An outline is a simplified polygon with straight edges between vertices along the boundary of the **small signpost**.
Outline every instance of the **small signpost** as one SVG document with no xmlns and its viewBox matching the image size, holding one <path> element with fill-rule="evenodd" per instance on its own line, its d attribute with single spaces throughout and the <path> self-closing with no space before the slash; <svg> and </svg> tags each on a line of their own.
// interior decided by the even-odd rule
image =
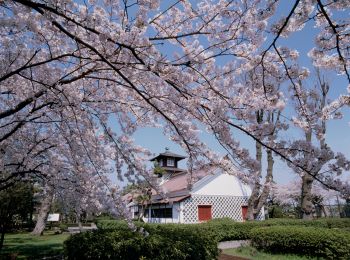
<svg viewBox="0 0 350 260">
<path fill-rule="evenodd" d="M 47 221 L 50 222 L 58 222 L 59 220 L 59 215 L 61 214 L 55 213 L 51 214 L 48 214 L 48 216 Z"/>
</svg>

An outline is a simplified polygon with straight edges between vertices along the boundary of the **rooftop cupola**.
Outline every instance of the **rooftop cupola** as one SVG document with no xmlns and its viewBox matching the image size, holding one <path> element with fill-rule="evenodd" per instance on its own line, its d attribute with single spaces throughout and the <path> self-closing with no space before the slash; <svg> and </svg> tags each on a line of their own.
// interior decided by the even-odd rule
<svg viewBox="0 0 350 260">
<path fill-rule="evenodd" d="M 185 171 L 182 169 L 178 168 L 178 162 L 186 158 L 186 156 L 179 155 L 171 152 L 169 149 L 170 148 L 166 148 L 164 153 L 161 153 L 157 156 L 149 160 L 151 161 L 156 162 L 158 166 L 162 167 L 166 172 L 171 173 L 175 173 Z"/>
</svg>

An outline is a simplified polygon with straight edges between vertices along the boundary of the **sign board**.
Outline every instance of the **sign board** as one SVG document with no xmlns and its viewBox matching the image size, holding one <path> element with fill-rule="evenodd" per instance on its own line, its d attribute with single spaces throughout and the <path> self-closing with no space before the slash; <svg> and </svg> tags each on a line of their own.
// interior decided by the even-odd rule
<svg viewBox="0 0 350 260">
<path fill-rule="evenodd" d="M 53 214 L 48 214 L 47 222 L 48 221 L 55 222 L 59 221 L 59 215 L 61 214 L 55 213 Z"/>
</svg>

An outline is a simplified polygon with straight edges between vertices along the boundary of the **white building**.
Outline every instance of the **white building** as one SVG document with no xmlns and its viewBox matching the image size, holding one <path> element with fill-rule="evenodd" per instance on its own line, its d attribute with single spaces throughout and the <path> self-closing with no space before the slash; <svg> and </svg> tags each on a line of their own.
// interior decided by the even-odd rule
<svg viewBox="0 0 350 260">
<path fill-rule="evenodd" d="M 194 171 L 191 177 L 187 171 L 178 168 L 178 162 L 186 157 L 167 151 L 150 160 L 156 162 L 167 172 L 160 178 L 160 188 L 165 192 L 166 197 L 158 195 L 153 191 L 150 202 L 149 200 L 145 206 L 138 205 L 129 195 L 128 200 L 130 209 L 134 218 L 137 218 L 141 210 L 145 210 L 143 219 L 145 222 L 168 223 L 196 223 L 209 220 L 215 218 L 220 218 L 227 217 L 237 221 L 243 221 L 247 212 L 247 204 L 251 191 L 250 187 L 240 182 L 238 178 L 232 175 L 227 174 L 220 169 L 209 167 Z M 192 186 L 188 185 L 190 179 L 195 180 Z M 261 212 L 259 219 L 263 218 L 265 212 Z"/>
</svg>

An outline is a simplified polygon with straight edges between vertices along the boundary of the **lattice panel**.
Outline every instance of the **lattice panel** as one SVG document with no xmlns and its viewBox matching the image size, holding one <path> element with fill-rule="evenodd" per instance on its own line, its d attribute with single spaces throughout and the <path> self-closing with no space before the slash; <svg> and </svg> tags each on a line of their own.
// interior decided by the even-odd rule
<svg viewBox="0 0 350 260">
<path fill-rule="evenodd" d="M 237 221 L 243 221 L 242 212 L 242 206 L 246 206 L 248 202 L 248 197 L 234 196 L 220 196 L 198 195 L 194 195 L 189 198 L 183 201 L 184 205 L 183 211 L 184 223 L 198 223 L 198 205 L 212 205 L 212 218 L 219 218 L 228 217 L 233 219 Z M 260 220 L 263 216 L 262 211 L 259 216 Z"/>
</svg>

